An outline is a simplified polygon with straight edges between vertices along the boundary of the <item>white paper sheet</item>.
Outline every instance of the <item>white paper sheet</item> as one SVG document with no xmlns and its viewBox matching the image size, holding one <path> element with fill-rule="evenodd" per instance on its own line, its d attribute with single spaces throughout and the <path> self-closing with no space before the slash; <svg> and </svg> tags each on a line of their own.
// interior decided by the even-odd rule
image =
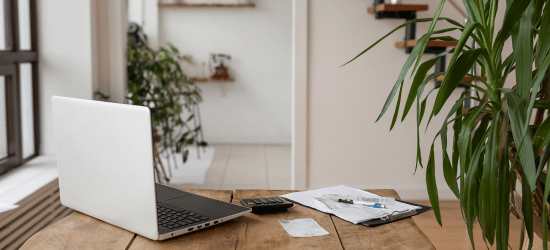
<svg viewBox="0 0 550 250">
<path fill-rule="evenodd" d="M 322 202 L 318 201 L 315 197 L 321 197 L 326 194 L 350 195 L 368 197 L 380 197 L 380 196 L 372 193 L 342 185 L 338 186 L 307 191 L 290 193 L 282 196 L 283 197 L 291 200 L 308 207 L 327 213 L 333 214 L 343 219 L 355 224 L 374 219 L 391 214 L 397 215 L 401 213 L 407 212 L 413 209 L 419 209 L 420 207 L 398 202 L 393 205 L 388 205 L 387 208 L 378 208 L 376 214 L 366 212 L 364 213 L 359 213 L 355 210 L 351 211 L 346 209 L 346 208 L 336 211 L 330 208 Z"/>
<path fill-rule="evenodd" d="M 0 203 L 0 213 L 3 213 L 9 211 L 18 207 L 20 206 L 16 205 L 12 205 L 4 203 Z"/>
<path fill-rule="evenodd" d="M 286 220 L 278 220 L 283 227 L 291 236 L 296 237 L 306 237 L 317 236 L 328 235 L 329 233 L 323 228 L 313 219 L 309 218 L 304 219 Z"/>
</svg>

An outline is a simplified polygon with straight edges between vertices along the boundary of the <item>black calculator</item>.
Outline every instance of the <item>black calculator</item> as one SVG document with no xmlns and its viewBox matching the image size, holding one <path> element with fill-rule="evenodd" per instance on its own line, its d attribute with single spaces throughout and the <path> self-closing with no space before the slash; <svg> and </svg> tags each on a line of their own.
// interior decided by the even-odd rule
<svg viewBox="0 0 550 250">
<path fill-rule="evenodd" d="M 241 199 L 240 201 L 243 206 L 252 208 L 252 213 L 264 213 L 281 211 L 293 206 L 293 203 L 284 200 L 278 197 L 266 197 L 264 198 L 255 198 Z"/>
</svg>

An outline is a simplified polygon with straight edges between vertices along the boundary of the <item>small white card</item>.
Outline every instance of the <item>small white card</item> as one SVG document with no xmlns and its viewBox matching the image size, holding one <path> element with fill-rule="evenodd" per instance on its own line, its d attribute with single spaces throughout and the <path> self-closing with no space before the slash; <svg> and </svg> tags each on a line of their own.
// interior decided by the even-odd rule
<svg viewBox="0 0 550 250">
<path fill-rule="evenodd" d="M 317 236 L 328 235 L 329 233 L 323 228 L 314 220 L 310 218 L 304 218 L 306 219 L 284 220 L 278 220 L 283 227 L 291 236 L 296 237 L 306 237 Z"/>
</svg>

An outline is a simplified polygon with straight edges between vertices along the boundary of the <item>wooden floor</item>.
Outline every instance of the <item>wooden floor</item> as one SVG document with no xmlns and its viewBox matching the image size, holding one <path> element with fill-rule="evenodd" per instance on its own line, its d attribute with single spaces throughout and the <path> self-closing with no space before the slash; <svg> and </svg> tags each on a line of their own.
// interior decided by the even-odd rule
<svg viewBox="0 0 550 250">
<path fill-rule="evenodd" d="M 457 250 L 472 249 L 465 223 L 462 218 L 460 210 L 460 206 L 458 201 L 441 201 L 440 203 L 442 220 L 443 227 L 439 226 L 432 211 L 419 215 L 413 217 L 415 222 L 428 237 L 436 248 L 437 249 L 452 250 L 456 249 Z M 519 249 L 519 240 L 521 228 L 521 221 L 512 216 L 511 215 L 510 228 L 510 234 L 509 243 L 512 249 Z M 481 235 L 481 231 L 479 226 L 477 223 L 474 228 L 474 240 L 476 245 L 476 249 L 487 249 Z M 412 201 L 416 203 L 430 206 L 429 201 Z M 496 249 L 494 246 L 489 249 Z"/>
<path fill-rule="evenodd" d="M 208 146 L 215 148 L 214 158 L 211 165 L 206 174 L 205 183 L 201 184 L 182 184 L 173 186 L 180 189 L 210 189 L 223 190 L 246 189 L 256 189 L 287 190 L 291 188 L 290 182 L 291 172 L 291 145 L 251 144 L 213 144 Z"/>
</svg>

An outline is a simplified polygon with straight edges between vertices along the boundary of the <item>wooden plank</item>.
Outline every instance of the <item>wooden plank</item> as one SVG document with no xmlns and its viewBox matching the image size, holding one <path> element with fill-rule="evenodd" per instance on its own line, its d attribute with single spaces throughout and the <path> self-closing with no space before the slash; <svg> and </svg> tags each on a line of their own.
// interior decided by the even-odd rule
<svg viewBox="0 0 550 250">
<path fill-rule="evenodd" d="M 394 5 L 390 4 L 380 4 L 376 6 L 376 11 L 378 12 L 385 11 L 406 12 L 427 11 L 428 9 L 428 5 L 422 4 L 423 5 L 415 4 L 398 4 Z M 374 13 L 374 8 L 372 7 L 368 7 L 366 11 L 370 14 Z"/>
<path fill-rule="evenodd" d="M 74 248 L 85 249 L 234 249 L 273 249 L 277 248 L 292 249 L 309 249 L 313 248 L 336 249 L 354 249 L 358 248 L 377 249 L 435 249 L 428 239 L 410 218 L 373 228 L 356 225 L 321 212 L 301 206 L 296 205 L 285 212 L 273 213 L 260 215 L 249 214 L 214 227 L 165 241 L 153 241 L 108 224 L 78 212 L 72 214 L 49 226 L 35 235 L 25 243 L 21 249 L 70 249 Z M 312 218 L 331 234 L 323 236 L 302 238 L 294 238 L 287 234 L 277 220 L 283 219 L 290 220 L 299 218 Z M 233 196 L 231 191 L 208 190 L 185 190 L 201 195 L 238 204 L 239 200 L 245 198 L 279 196 L 293 191 L 243 190 L 237 190 Z M 367 190 L 380 195 L 399 198 L 395 190 Z"/>
<path fill-rule="evenodd" d="M 45 218 L 41 220 L 36 224 L 35 224 L 27 230 L 24 234 L 19 237 L 13 242 L 11 244 L 6 250 L 10 249 L 9 248 L 9 247 L 13 247 L 13 249 L 19 249 L 24 243 L 24 242 L 37 232 L 42 229 L 51 222 L 55 215 L 67 208 L 59 204 L 59 206 L 55 207 L 51 213 Z"/>
<path fill-rule="evenodd" d="M 79 212 L 75 212 L 70 215 L 49 226 L 32 236 L 20 249 L 25 250 L 34 249 L 38 250 L 45 249 L 125 249 L 134 237 L 134 233 L 125 230 L 101 221 Z"/>
<path fill-rule="evenodd" d="M 259 215 L 250 213 L 244 216 L 242 223 L 238 224 L 239 229 L 244 228 L 246 230 L 239 230 L 239 244 L 236 249 L 343 249 L 333 223 L 329 215 L 303 206 L 296 205 L 284 212 L 264 214 Z M 301 219 L 303 218 L 312 218 L 322 227 L 331 234 L 327 235 L 314 237 L 295 238 L 289 235 L 280 224 L 278 220 L 286 220 Z M 240 199 L 246 198 L 278 196 L 289 193 L 294 191 L 251 190 L 236 190 L 232 203 L 239 204 Z"/>
<path fill-rule="evenodd" d="M 67 216 L 73 212 L 75 211 L 69 208 L 65 207 L 64 208 L 58 215 L 54 217 L 50 223 L 48 225 L 52 224 L 62 219 Z"/>
<path fill-rule="evenodd" d="M 3 232 L 7 234 L 7 237 L 2 236 L 0 242 L 0 249 L 5 249 L 9 246 L 13 246 L 16 240 L 21 239 L 27 239 L 32 236 L 32 234 L 28 235 L 28 232 L 35 228 L 35 232 L 43 228 L 45 225 L 44 223 L 48 222 L 46 217 L 49 216 L 56 206 L 61 204 L 58 199 L 57 203 L 51 204 L 46 205 L 52 205 L 41 209 L 38 213 L 34 214 L 29 221 L 19 221 L 13 224 L 14 226 L 10 228 L 6 228 Z M 18 244 L 17 247 L 18 247 L 22 244 Z"/>
<path fill-rule="evenodd" d="M 454 41 L 430 40 L 432 41 L 428 41 L 428 43 L 427 47 L 452 47 L 456 46 L 458 42 Z M 401 41 L 395 42 L 395 47 L 398 48 L 413 47 L 416 45 L 417 40 L 410 40 L 406 41 Z"/>
<path fill-rule="evenodd" d="M 217 226 L 202 230 L 164 241 L 154 241 L 138 235 L 129 248 L 130 250 L 141 249 L 153 250 L 160 249 L 198 249 L 224 249 L 226 248 L 235 249 L 239 241 L 238 236 L 240 231 L 246 230 L 238 225 L 244 220 L 241 217 L 228 222 L 222 223 Z M 232 195 L 232 191 L 226 190 L 197 190 L 184 190 L 186 191 L 214 199 L 231 202 Z"/>
<path fill-rule="evenodd" d="M 382 249 L 386 250 L 407 249 L 435 249 L 427 237 L 414 222 L 411 218 L 404 219 L 384 225 L 376 227 L 367 227 L 360 225 L 356 225 L 341 219 L 333 215 L 332 217 L 344 249 Z M 393 197 L 399 200 L 399 196 L 395 190 L 387 189 L 380 189 L 376 190 L 365 190 L 386 197 Z"/>
<path fill-rule="evenodd" d="M 7 236 L 17 237 L 19 235 L 15 233 L 23 226 L 30 226 L 37 223 L 36 221 L 32 222 L 40 214 L 46 212 L 46 208 L 50 208 L 53 206 L 57 207 L 60 203 L 59 197 L 50 196 L 50 197 L 43 201 L 23 215 L 18 218 L 10 223 L 5 227 L 0 230 L 0 241 L 7 242 L 8 240 L 3 238 Z M 0 249 L 2 249 L 2 243 L 0 243 Z"/>
<path fill-rule="evenodd" d="M 212 7 L 233 8 L 250 8 L 255 7 L 255 3 L 243 4 L 205 4 L 185 3 L 159 3 L 158 6 L 161 7 Z"/>
<path fill-rule="evenodd" d="M 11 223 L 11 222 L 19 217 L 25 213 L 29 210 L 36 206 L 37 202 L 38 202 L 50 196 L 59 190 L 58 185 L 58 179 L 56 179 L 51 182 L 32 194 L 27 197 L 21 201 L 16 204 L 20 206 L 17 208 L 0 214 L 0 229 Z"/>
<path fill-rule="evenodd" d="M 472 82 L 472 77 L 470 76 L 465 76 L 462 81 L 462 82 L 466 82 L 468 83 Z M 437 79 L 435 80 L 439 81 L 443 81 L 444 77 L 444 75 L 442 75 L 435 78 Z M 487 79 L 488 78 L 484 77 L 484 80 L 487 81 Z M 481 78 L 481 76 L 478 76 L 478 78 Z"/>
</svg>

